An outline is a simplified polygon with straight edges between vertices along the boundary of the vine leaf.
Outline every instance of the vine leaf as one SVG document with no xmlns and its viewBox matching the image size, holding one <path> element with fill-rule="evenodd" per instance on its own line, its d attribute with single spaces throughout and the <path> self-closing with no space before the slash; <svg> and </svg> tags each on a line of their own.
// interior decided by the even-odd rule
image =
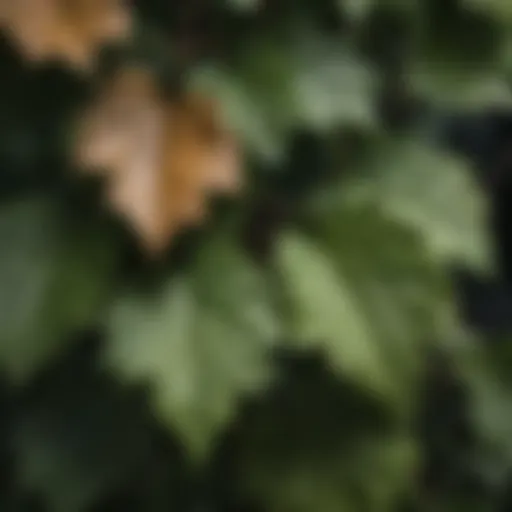
<svg viewBox="0 0 512 512">
<path fill-rule="evenodd" d="M 16 457 L 17 477 L 23 488 L 42 497 L 48 509 L 57 512 L 85 512 L 98 505 L 116 489 L 124 487 L 136 478 L 141 490 L 144 486 L 144 478 L 140 479 L 141 471 L 151 474 L 151 464 L 156 451 L 160 448 L 155 441 L 147 408 L 139 393 L 119 388 L 105 375 L 97 371 L 94 358 L 83 350 L 63 359 L 53 367 L 49 377 L 38 382 L 38 393 L 29 400 L 13 421 L 12 449 Z M 166 460 L 170 467 L 179 467 L 180 459 L 172 457 Z M 166 485 L 175 485 L 169 480 Z"/>
<path fill-rule="evenodd" d="M 377 207 L 384 216 L 411 229 L 421 237 L 429 253 L 441 266 L 457 263 L 481 270 L 491 270 L 493 263 L 493 255 L 487 225 L 489 211 L 487 201 L 474 177 L 468 162 L 456 156 L 410 139 L 400 139 L 391 141 L 386 138 L 377 143 L 357 168 L 357 175 L 350 184 L 345 184 L 342 193 L 335 187 L 312 200 L 313 208 L 320 213 L 333 207 L 342 200 L 362 206 L 369 205 Z"/>
<path fill-rule="evenodd" d="M 235 474 L 231 485 L 240 487 L 241 492 L 256 499 L 269 511 L 293 510 L 299 512 L 318 510 L 329 512 L 356 510 L 375 512 L 394 509 L 398 498 L 411 486 L 419 461 L 415 440 L 403 425 L 390 427 L 387 416 L 373 402 L 328 370 L 330 363 L 328 358 L 319 358 L 312 352 L 285 361 L 282 369 L 283 377 L 271 392 L 248 407 L 238 423 L 233 454 Z"/>
<path fill-rule="evenodd" d="M 133 295 L 124 296 L 115 306 L 109 324 L 109 338 L 105 359 L 116 373 L 127 378 L 152 383 L 155 405 L 159 415 L 177 432 L 194 460 L 198 460 L 207 455 L 221 428 L 233 417 L 239 397 L 247 392 L 260 390 L 271 376 L 271 366 L 267 358 L 277 335 L 277 324 L 266 283 L 259 271 L 243 254 L 234 242 L 220 238 L 207 245 L 188 274 L 171 280 L 159 296 L 150 298 Z"/>
<path fill-rule="evenodd" d="M 446 328 L 445 316 L 451 295 L 447 277 L 428 256 L 421 238 L 408 227 L 385 215 L 375 207 L 348 204 L 316 219 L 313 235 L 289 233 L 282 236 L 276 255 L 277 270 L 284 290 L 283 306 L 290 340 L 299 347 L 320 346 L 328 356 L 333 370 L 374 395 L 392 403 L 403 405 L 415 381 L 414 376 L 419 368 L 426 343 Z"/>
<path fill-rule="evenodd" d="M 9 0 L 1 0 L 0 5 L 0 22 L 5 30 L 13 39 L 25 57 L 33 61 L 38 61 L 56 58 L 67 61 L 78 68 L 89 69 L 94 63 L 96 54 L 103 43 L 126 39 L 131 32 L 131 12 L 122 2 L 107 0 L 77 0 L 70 2 L 59 0 L 50 0 L 22 2 L 13 2 Z"/>
<path fill-rule="evenodd" d="M 197 67 L 189 76 L 190 88 L 200 92 L 213 91 L 224 114 L 241 138 L 256 156 L 273 164 L 282 162 L 286 157 L 287 145 L 295 129 L 309 128 L 324 132 L 346 125 L 366 128 L 373 127 L 375 122 L 375 111 L 372 98 L 375 92 L 376 78 L 368 65 L 355 55 L 344 41 L 307 32 L 291 36 L 288 41 L 261 40 L 248 42 L 241 63 L 228 72 L 221 63 Z"/>
<path fill-rule="evenodd" d="M 0 365 L 14 382 L 23 382 L 53 357 L 76 330 L 89 326 L 100 312 L 108 295 L 114 254 L 113 248 L 96 225 L 76 231 L 62 220 L 66 215 L 57 204 L 45 199 L 36 198 L 5 204 L 0 210 L 0 235 L 6 242 L 0 257 L 0 321 L 2 325 L 0 336 Z"/>
<path fill-rule="evenodd" d="M 373 390 L 383 391 L 389 389 L 389 374 L 374 343 L 373 333 L 344 279 L 338 272 L 334 263 L 305 238 L 290 234 L 281 241 L 279 255 L 279 264 L 292 306 L 293 318 L 290 330 L 290 338 L 308 343 L 314 341 L 325 344 L 333 365 L 350 374 Z"/>
<path fill-rule="evenodd" d="M 113 209 L 125 217 L 138 236 L 147 252 L 154 256 L 165 250 L 176 235 L 184 229 L 204 221 L 207 214 L 206 203 L 211 194 L 218 191 L 230 194 L 238 191 L 241 185 L 240 156 L 235 140 L 223 125 L 212 99 L 204 96 L 186 95 L 172 103 L 166 102 L 162 97 L 152 76 L 142 68 L 127 68 L 117 74 L 104 93 L 86 114 L 79 131 L 76 153 L 79 164 L 85 169 L 104 174 L 108 181 L 108 202 Z"/>
<path fill-rule="evenodd" d="M 495 18 L 497 21 L 510 23 L 512 20 L 512 7 L 510 3 L 505 0 L 464 0 L 465 8 L 470 8 Z"/>
<path fill-rule="evenodd" d="M 389 215 L 419 232 L 433 255 L 442 263 L 450 263 L 456 261 L 476 268 L 485 269 L 490 268 L 492 260 L 491 247 L 486 223 L 488 218 L 487 203 L 476 182 L 467 162 L 454 156 L 411 141 L 405 141 L 388 147 L 386 151 L 376 156 L 375 162 L 377 166 L 373 171 L 373 191 L 378 194 L 383 209 Z"/>
</svg>

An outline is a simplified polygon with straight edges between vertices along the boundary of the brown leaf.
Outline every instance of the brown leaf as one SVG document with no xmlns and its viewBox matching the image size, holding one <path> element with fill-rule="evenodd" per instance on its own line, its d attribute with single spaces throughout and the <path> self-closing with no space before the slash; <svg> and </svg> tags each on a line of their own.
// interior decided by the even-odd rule
<svg viewBox="0 0 512 512">
<path fill-rule="evenodd" d="M 88 170 L 105 174 L 108 181 L 108 203 L 126 218 L 140 239 L 146 250 L 156 255 L 166 248 L 175 235 L 184 229 L 200 223 L 207 217 L 207 198 L 214 193 L 236 194 L 241 188 L 240 155 L 235 139 L 223 124 L 215 104 L 211 99 L 196 95 L 188 94 L 171 103 L 164 101 L 149 73 L 140 69 L 126 69 L 116 76 L 98 102 L 87 113 L 82 124 L 77 148 L 79 164 Z"/>
<path fill-rule="evenodd" d="M 124 0 L 0 0 L 0 23 L 17 45 L 24 56 L 33 61 L 39 61 L 47 59 L 58 59 L 65 60 L 80 68 L 88 68 L 93 64 L 97 50 L 106 42 L 122 39 L 129 35 L 131 27 L 131 17 Z"/>
</svg>

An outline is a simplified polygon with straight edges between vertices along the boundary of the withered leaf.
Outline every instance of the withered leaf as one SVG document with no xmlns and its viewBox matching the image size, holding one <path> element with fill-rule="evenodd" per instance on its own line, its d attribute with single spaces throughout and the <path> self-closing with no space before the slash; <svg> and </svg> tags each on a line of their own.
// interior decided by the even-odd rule
<svg viewBox="0 0 512 512">
<path fill-rule="evenodd" d="M 148 252 L 158 254 L 166 248 L 177 233 L 188 227 L 201 223 L 207 215 L 207 199 L 213 192 L 235 194 L 241 187 L 240 156 L 235 138 L 224 125 L 213 100 L 199 95 L 185 94 L 173 102 L 165 101 L 148 71 L 137 68 L 130 68 L 120 71 L 85 116 L 79 132 L 77 151 L 78 161 L 83 168 L 104 174 L 108 182 L 108 201 L 111 207 L 126 218 Z"/>
<path fill-rule="evenodd" d="M 131 27 L 131 16 L 125 0 L 0 0 L 0 22 L 5 31 L 9 34 L 23 55 L 31 61 L 39 61 L 49 59 L 57 59 L 66 61 L 80 68 L 88 68 L 93 64 L 97 50 L 103 43 L 123 39 L 129 35 Z"/>
</svg>

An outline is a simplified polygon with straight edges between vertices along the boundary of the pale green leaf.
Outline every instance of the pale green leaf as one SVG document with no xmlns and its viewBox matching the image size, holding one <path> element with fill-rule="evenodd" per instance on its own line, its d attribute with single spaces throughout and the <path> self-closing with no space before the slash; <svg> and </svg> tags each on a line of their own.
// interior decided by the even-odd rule
<svg viewBox="0 0 512 512">
<path fill-rule="evenodd" d="M 406 1 L 402 0 L 337 0 L 340 10 L 348 15 L 350 19 L 354 20 L 356 22 L 364 22 L 372 13 L 376 8 L 383 7 L 401 12 L 409 13 L 414 11 L 422 0 L 410 0 Z"/>
<path fill-rule="evenodd" d="M 221 107 L 228 122 L 248 148 L 259 157 L 273 163 L 281 161 L 285 156 L 286 144 L 291 130 L 296 122 L 295 118 L 297 101 L 292 88 L 295 79 L 294 74 L 292 55 L 286 45 L 270 40 L 263 39 L 254 41 L 248 41 L 241 57 L 236 64 L 228 67 L 221 63 L 215 63 L 192 70 L 189 77 L 189 87 L 215 96 Z"/>
<path fill-rule="evenodd" d="M 389 376 L 372 331 L 356 297 L 332 260 L 317 246 L 306 238 L 295 234 L 283 236 L 279 245 L 278 262 L 291 312 L 290 338 L 304 344 L 316 343 L 325 348 L 334 367 L 372 390 L 381 393 L 389 390 Z"/>
<path fill-rule="evenodd" d="M 457 157 L 411 140 L 386 142 L 377 148 L 364 167 L 362 180 L 354 187 L 354 198 L 379 204 L 385 215 L 416 231 L 423 239 L 430 253 L 441 263 L 451 263 L 455 261 L 483 269 L 489 268 L 492 260 L 491 247 L 487 226 L 488 214 L 487 203 L 475 180 L 467 162 Z"/>
<path fill-rule="evenodd" d="M 302 342 L 301 346 L 316 344 L 322 347 L 329 356 L 333 368 L 345 377 L 381 396 L 394 399 L 399 395 L 401 407 L 407 405 L 407 392 L 412 390 L 427 342 L 440 336 L 452 334 L 451 325 L 446 322 L 446 316 L 452 314 L 450 288 L 447 276 L 430 258 L 420 237 L 409 227 L 384 214 L 378 208 L 358 205 L 345 205 L 319 217 L 315 226 L 315 235 L 310 239 L 291 234 L 282 237 L 278 252 L 278 266 L 288 303 L 290 338 Z"/>
<path fill-rule="evenodd" d="M 350 18 L 351 19 L 357 22 L 360 22 L 366 19 L 366 18 L 371 12 L 375 5 L 375 0 L 338 0 L 341 11 L 347 13 Z"/>
<path fill-rule="evenodd" d="M 466 8 L 473 9 L 478 12 L 489 15 L 500 22 L 508 22 L 512 21 L 512 3 L 507 0 L 462 0 Z"/>
<path fill-rule="evenodd" d="M 277 336 L 276 321 L 266 286 L 258 269 L 243 254 L 233 241 L 222 238 L 206 246 L 188 274 L 172 279 L 157 297 L 145 297 L 132 294 L 124 297 L 115 305 L 109 325 L 109 337 L 106 356 L 109 365 L 119 374 L 138 381 L 146 381 L 152 385 L 154 400 L 159 416 L 178 433 L 193 458 L 199 459 L 207 454 L 223 426 L 231 419 L 240 396 L 247 392 L 260 390 L 270 376 L 269 353 Z"/>
<path fill-rule="evenodd" d="M 303 128 L 324 131 L 346 124 L 366 127 L 374 125 L 375 117 L 373 98 L 377 81 L 367 65 L 349 51 L 343 41 L 327 40 L 308 33 L 296 38 L 292 37 L 286 43 L 263 40 L 248 44 L 241 63 L 226 70 L 220 63 L 194 69 L 189 76 L 189 87 L 215 96 L 228 122 L 248 148 L 259 157 L 274 163 L 284 158 L 290 136 L 294 129 Z"/>
<path fill-rule="evenodd" d="M 262 4 L 262 0 L 227 0 L 228 5 L 234 9 L 244 12 L 254 12 L 258 10 Z"/>
<path fill-rule="evenodd" d="M 451 109 L 463 109 L 471 111 L 480 110 L 484 108 L 506 108 L 512 106 L 512 93 L 504 73 L 494 70 L 473 71 L 466 69 L 462 63 L 459 67 L 451 63 L 438 66 L 419 64 L 410 72 L 410 79 L 415 90 L 431 100 L 439 107 Z"/>
<path fill-rule="evenodd" d="M 375 206 L 353 206 L 347 205 L 318 220 L 321 241 L 334 257 L 340 270 L 347 275 L 355 295 L 359 297 L 369 323 L 378 337 L 383 351 L 395 377 L 404 374 L 410 378 L 415 374 L 425 341 L 446 335 L 445 315 L 452 296 L 448 278 L 444 271 L 431 261 L 420 236 L 409 227 L 384 214 Z"/>
<path fill-rule="evenodd" d="M 281 132 L 265 114 L 262 104 L 261 92 L 257 95 L 237 76 L 219 68 L 209 66 L 194 70 L 190 77 L 189 88 L 214 95 L 220 106 L 224 116 L 230 126 L 237 134 L 241 141 L 245 143 L 249 149 L 263 159 L 273 162 L 279 161 L 283 156 L 285 141 Z"/>
<path fill-rule="evenodd" d="M 368 127 L 375 124 L 374 98 L 376 93 L 377 77 L 371 71 L 368 64 L 354 54 L 340 41 L 330 41 L 307 34 L 294 44 L 294 53 L 296 60 L 296 70 L 294 74 L 293 89 L 296 97 L 297 113 L 299 123 L 316 130 L 330 129 L 340 124 L 345 124 Z"/>
</svg>

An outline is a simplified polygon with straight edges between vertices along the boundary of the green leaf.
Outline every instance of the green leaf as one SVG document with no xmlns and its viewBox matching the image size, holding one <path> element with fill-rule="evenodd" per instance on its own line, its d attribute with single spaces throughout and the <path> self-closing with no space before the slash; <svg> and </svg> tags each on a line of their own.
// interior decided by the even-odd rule
<svg viewBox="0 0 512 512">
<path fill-rule="evenodd" d="M 424 2 L 421 12 L 416 21 L 417 25 L 413 40 L 407 77 L 416 91 L 443 107 L 480 108 L 484 106 L 501 106 L 510 104 L 511 96 L 507 84 L 504 80 L 502 58 L 504 35 L 492 20 L 457 2 Z"/>
<path fill-rule="evenodd" d="M 407 227 L 384 215 L 376 208 L 347 205 L 318 218 L 314 230 L 315 235 L 309 239 L 295 234 L 283 235 L 278 247 L 277 264 L 284 288 L 288 322 L 289 337 L 304 346 L 315 345 L 322 347 L 329 356 L 332 367 L 342 375 L 373 394 L 394 402 L 399 397 L 399 407 L 406 406 L 425 344 L 445 328 L 446 305 L 451 297 L 445 276 L 432 264 L 420 239 Z"/>
<path fill-rule="evenodd" d="M 327 131 L 341 125 L 373 127 L 375 120 L 373 97 L 377 81 L 367 65 L 351 52 L 343 41 L 322 38 L 308 32 L 297 37 L 291 37 L 285 43 L 265 40 L 249 43 L 239 64 L 227 70 L 219 63 L 194 69 L 189 76 L 189 87 L 215 96 L 221 106 L 227 121 L 240 137 L 257 156 L 273 163 L 283 161 L 290 136 L 295 129 L 300 128 Z"/>
<path fill-rule="evenodd" d="M 508 22 L 512 21 L 512 4 L 506 0 L 464 0 L 464 5 L 468 8 L 473 9 L 477 12 L 483 13 L 491 16 L 500 22 Z"/>
<path fill-rule="evenodd" d="M 310 358 L 291 367 L 291 372 L 283 372 L 285 376 L 272 394 L 263 397 L 243 415 L 237 426 L 239 432 L 235 455 L 235 469 L 242 491 L 254 498 L 269 512 L 313 512 L 363 511 L 378 512 L 396 509 L 397 497 L 411 486 L 414 469 L 417 465 L 417 446 L 405 428 L 389 425 L 380 412 L 370 405 L 369 401 L 326 371 L 329 361 L 325 361 L 319 373 L 316 360 Z"/>
<path fill-rule="evenodd" d="M 354 184 L 354 189 L 347 192 L 347 200 L 361 201 L 379 205 L 384 215 L 409 227 L 420 235 L 430 253 L 441 264 L 461 263 L 480 269 L 490 269 L 492 260 L 491 247 L 487 225 L 488 216 L 487 203 L 466 162 L 453 155 L 435 149 L 412 140 L 397 140 L 377 145 L 374 152 L 361 170 L 362 179 Z"/>
<path fill-rule="evenodd" d="M 289 234 L 283 237 L 279 245 L 278 264 L 286 290 L 287 297 L 290 302 L 291 318 L 289 333 L 291 339 L 307 346 L 316 343 L 323 345 L 327 350 L 333 366 L 374 391 L 382 392 L 388 390 L 390 377 L 377 347 L 370 327 L 357 301 L 346 282 L 343 275 L 338 272 L 335 263 L 315 244 L 296 234 Z"/>
<path fill-rule="evenodd" d="M 504 73 L 497 71 L 477 71 L 472 74 L 463 69 L 459 69 L 452 64 L 448 64 L 444 67 L 440 65 L 438 69 L 427 66 L 418 66 L 411 74 L 411 78 L 418 93 L 427 97 L 438 105 L 450 109 L 480 110 L 484 108 L 506 108 L 512 106 L 512 94 Z"/>
<path fill-rule="evenodd" d="M 15 455 L 18 482 L 23 488 L 44 498 L 45 509 L 54 512 L 85 512 L 91 510 L 100 500 L 136 477 L 142 492 L 143 480 L 140 475 L 146 470 L 155 446 L 146 409 L 139 398 L 120 389 L 107 379 L 90 368 L 90 360 L 84 365 L 83 356 L 81 361 L 70 359 L 52 371 L 51 377 L 39 385 L 37 395 L 17 413 L 13 427 L 12 448 Z M 179 462 L 171 459 L 167 462 L 170 467 Z"/>
<path fill-rule="evenodd" d="M 414 468 L 414 444 L 411 439 L 392 438 L 374 439 L 367 437 L 364 441 L 360 439 L 358 446 L 340 451 L 334 449 L 334 453 L 325 457 L 325 461 L 296 461 L 279 472 L 267 464 L 267 477 L 261 477 L 259 484 L 259 493 L 268 504 L 268 511 L 311 512 L 318 509 L 327 512 L 349 512 L 357 510 L 366 510 L 370 512 L 380 512 L 384 510 L 394 510 L 397 504 L 397 495 L 404 490 L 409 482 L 410 471 Z"/>
<path fill-rule="evenodd" d="M 418 7 L 418 5 L 421 0 L 411 0 L 407 2 L 400 0 L 337 0 L 340 10 L 348 15 L 350 19 L 360 23 L 366 21 L 369 16 L 378 8 L 383 7 L 387 10 L 391 9 L 396 12 L 403 12 L 407 14 L 414 12 Z"/>
<path fill-rule="evenodd" d="M 280 162 L 284 157 L 290 131 L 295 122 L 296 99 L 292 89 L 294 77 L 289 52 L 286 46 L 272 41 L 262 40 L 247 43 L 240 61 L 229 68 L 221 63 L 198 67 L 191 72 L 189 78 L 189 87 L 215 96 L 221 107 L 228 122 L 251 151 L 261 158 L 272 163 Z"/>
<path fill-rule="evenodd" d="M 366 63 L 359 57 L 349 51 L 348 47 L 342 41 L 330 40 L 306 33 L 301 35 L 300 39 L 294 43 L 294 56 L 296 60 L 296 69 L 293 82 L 296 99 L 298 123 L 314 130 L 330 130 L 340 124 L 371 127 L 375 125 L 374 99 L 378 82 L 377 78 Z"/>
<path fill-rule="evenodd" d="M 210 94 L 214 94 L 221 107 L 224 116 L 229 124 L 251 151 L 264 160 L 275 162 L 283 158 L 285 142 L 280 132 L 265 115 L 258 96 L 253 94 L 239 78 L 216 67 L 203 67 L 194 71 L 190 78 L 190 88 L 200 91 L 206 91 Z"/>
<path fill-rule="evenodd" d="M 512 345 L 509 338 L 500 341 L 494 346 L 472 345 L 460 348 L 457 352 L 453 352 L 452 356 L 457 363 L 458 376 L 465 385 L 469 398 L 469 409 L 472 422 L 486 449 L 496 464 L 501 465 L 502 473 L 512 466 L 512 381 L 510 377 L 510 365 L 512 361 Z"/>
<path fill-rule="evenodd" d="M 253 12 L 257 11 L 262 3 L 262 0 L 227 0 L 228 5 L 232 8 L 244 12 Z"/>
<path fill-rule="evenodd" d="M 159 414 L 179 435 L 194 459 L 199 459 L 207 454 L 222 427 L 233 417 L 239 397 L 245 393 L 257 390 L 265 385 L 271 373 L 268 357 L 277 333 L 277 323 L 263 277 L 258 269 L 244 255 L 233 241 L 221 237 L 206 246 L 188 275 L 183 275 L 171 280 L 159 296 L 150 298 L 134 295 L 123 297 L 115 306 L 109 325 L 109 338 L 106 356 L 108 362 L 116 372 L 131 379 L 150 382 L 153 387 L 154 402 Z"/>
<path fill-rule="evenodd" d="M 4 205 L 0 210 L 0 238 L 3 242 L 3 249 L 0 255 L 0 322 L 2 326 L 0 337 L 0 365 L 14 382 L 23 382 L 58 353 L 63 344 L 71 340 L 75 331 L 91 325 L 101 311 L 109 288 L 113 257 L 112 245 L 95 226 L 86 226 L 78 230 L 66 223 L 66 212 L 53 202 L 38 198 L 33 200 L 23 200 Z"/>
<path fill-rule="evenodd" d="M 337 0 L 341 11 L 347 13 L 350 19 L 355 21 L 360 22 L 366 19 L 373 9 L 375 5 L 375 0 Z"/>
</svg>

